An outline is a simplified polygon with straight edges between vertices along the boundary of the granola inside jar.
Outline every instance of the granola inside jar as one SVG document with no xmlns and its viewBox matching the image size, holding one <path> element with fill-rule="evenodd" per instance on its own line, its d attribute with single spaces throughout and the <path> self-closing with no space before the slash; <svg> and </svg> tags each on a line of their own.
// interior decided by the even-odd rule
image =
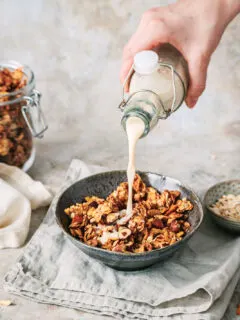
<svg viewBox="0 0 240 320">
<path fill-rule="evenodd" d="M 33 137 L 42 137 L 44 132 L 47 128 L 40 106 L 40 93 L 35 90 L 35 79 L 32 71 L 28 66 L 23 66 L 16 62 L 9 61 L 0 63 L 0 162 L 19 167 L 26 171 L 30 168 L 34 161 L 35 155 L 35 150 L 33 141 Z"/>
</svg>

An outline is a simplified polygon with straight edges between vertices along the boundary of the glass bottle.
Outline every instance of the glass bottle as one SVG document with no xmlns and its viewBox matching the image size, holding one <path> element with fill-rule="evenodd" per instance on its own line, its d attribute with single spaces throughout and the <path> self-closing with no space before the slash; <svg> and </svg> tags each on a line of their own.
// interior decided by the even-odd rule
<svg viewBox="0 0 240 320">
<path fill-rule="evenodd" d="M 33 137 L 42 138 L 44 133 L 47 128 L 46 122 L 40 106 L 40 102 L 41 94 L 35 88 L 35 77 L 33 72 L 28 66 L 23 66 L 17 62 L 13 61 L 0 62 L 0 68 L 2 72 L 0 81 L 1 85 L 0 96 L 0 162 L 19 167 L 26 171 L 30 168 L 34 161 L 35 157 L 35 149 L 33 139 Z M 17 90 L 11 90 L 11 84 L 7 84 L 10 78 L 8 72 L 19 71 L 24 76 L 24 82 Z"/>
<path fill-rule="evenodd" d="M 142 137 L 147 135 L 156 125 L 159 119 L 165 119 L 178 109 L 181 105 L 186 95 L 188 86 L 188 70 L 186 61 L 177 49 L 170 45 L 166 44 L 159 47 L 153 51 L 149 50 L 140 52 L 135 55 L 133 65 L 125 81 L 124 86 L 128 83 L 129 87 L 129 96 L 126 101 L 123 92 L 123 100 L 119 106 L 123 113 L 122 121 L 121 122 L 125 130 L 126 128 L 126 122 L 128 118 L 133 116 L 141 118 L 145 125 L 145 130 Z"/>
</svg>

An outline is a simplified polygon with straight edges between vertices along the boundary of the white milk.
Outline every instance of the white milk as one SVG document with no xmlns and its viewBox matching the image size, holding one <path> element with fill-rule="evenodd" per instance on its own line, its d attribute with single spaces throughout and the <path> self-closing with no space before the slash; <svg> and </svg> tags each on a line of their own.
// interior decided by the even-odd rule
<svg viewBox="0 0 240 320">
<path fill-rule="evenodd" d="M 161 99 L 165 106 L 172 102 L 173 97 L 172 84 L 171 73 L 167 72 L 162 68 L 160 73 L 160 70 L 157 70 L 150 74 L 144 75 L 142 75 L 136 72 L 133 75 L 131 79 L 129 91 L 130 94 L 141 90 L 145 90 L 147 89 L 152 91 L 156 93 Z M 139 93 L 138 97 L 139 99 L 142 95 L 145 99 L 146 97 L 146 93 Z M 157 104 L 158 102 L 158 98 L 153 96 L 153 100 L 155 97 L 156 103 Z"/>
<path fill-rule="evenodd" d="M 132 216 L 132 194 L 133 183 L 135 175 L 135 154 L 136 144 L 137 142 L 144 132 L 145 127 L 144 123 L 140 118 L 136 117 L 129 117 L 126 123 L 126 130 L 128 138 L 129 150 L 129 159 L 127 172 L 128 182 L 128 200 L 126 214 L 124 217 L 119 220 L 118 219 L 118 224 L 125 224 Z"/>
<path fill-rule="evenodd" d="M 117 231 L 110 232 L 106 231 L 103 231 L 103 233 L 101 237 L 99 239 L 102 244 L 106 244 L 109 240 L 118 240 L 119 238 L 119 232 Z"/>
</svg>

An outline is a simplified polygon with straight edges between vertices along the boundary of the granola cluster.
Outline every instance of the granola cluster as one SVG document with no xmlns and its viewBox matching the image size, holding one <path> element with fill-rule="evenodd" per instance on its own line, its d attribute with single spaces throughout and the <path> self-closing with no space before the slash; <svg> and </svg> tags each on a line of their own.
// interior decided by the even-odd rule
<svg viewBox="0 0 240 320">
<path fill-rule="evenodd" d="M 127 253 L 139 253 L 165 247 L 174 243 L 182 239 L 188 231 L 190 227 L 188 220 L 188 212 L 193 209 L 192 203 L 184 198 L 180 200 L 180 192 L 166 190 L 161 193 L 151 187 L 147 187 L 143 182 L 139 175 L 136 174 L 133 186 L 133 213 L 131 218 L 123 224 L 120 222 L 126 213 L 126 209 L 128 196 L 128 183 L 124 182 L 119 185 L 116 190 L 109 195 L 106 200 L 93 196 L 85 198 L 86 202 L 82 203 L 77 203 L 65 209 L 65 213 L 71 218 L 71 222 L 69 226 L 70 231 L 73 236 L 78 238 L 86 244 L 112 251 Z"/>
<path fill-rule="evenodd" d="M 0 162 L 4 162 L 10 165 L 14 165 L 19 167 L 23 166 L 30 156 L 32 148 L 32 136 L 22 115 L 21 110 L 24 101 L 20 99 L 22 94 L 13 94 L 22 88 L 27 85 L 27 79 L 21 68 L 11 71 L 5 67 L 4 69 L 0 70 Z M 21 101 L 13 102 L 17 99 Z M 9 101 L 9 105 L 5 103 Z M 2 102 L 5 104 L 1 106 Z"/>
</svg>

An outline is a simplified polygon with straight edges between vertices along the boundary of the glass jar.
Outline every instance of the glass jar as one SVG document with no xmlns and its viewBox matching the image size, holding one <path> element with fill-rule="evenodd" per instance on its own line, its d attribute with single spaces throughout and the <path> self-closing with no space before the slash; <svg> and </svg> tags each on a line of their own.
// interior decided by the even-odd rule
<svg viewBox="0 0 240 320">
<path fill-rule="evenodd" d="M 33 141 L 33 137 L 42 138 L 44 132 L 48 129 L 40 105 L 41 94 L 35 89 L 35 79 L 33 71 L 29 67 L 20 65 L 19 63 L 12 61 L 8 61 L 6 62 L 0 62 L 0 146 L 0 162 L 19 167 L 26 171 L 30 168 L 34 161 L 35 157 L 35 149 Z M 16 73 L 12 78 L 8 74 L 8 70 L 11 72 L 21 70 L 19 71 L 23 76 L 25 80 L 16 90 L 11 90 L 11 86 L 13 86 L 15 81 L 14 77 L 20 74 Z"/>
<path fill-rule="evenodd" d="M 189 79 L 187 63 L 179 51 L 169 44 L 165 44 L 153 50 L 148 50 L 140 52 L 135 55 L 133 65 L 125 81 L 124 86 L 129 82 L 129 96 L 126 100 L 123 92 L 123 100 L 119 107 L 123 111 L 122 124 L 126 131 L 126 122 L 128 118 L 133 116 L 141 118 L 145 125 L 145 130 L 143 136 L 146 136 L 151 129 L 155 127 L 159 119 L 166 119 L 181 106 L 187 92 Z"/>
</svg>

